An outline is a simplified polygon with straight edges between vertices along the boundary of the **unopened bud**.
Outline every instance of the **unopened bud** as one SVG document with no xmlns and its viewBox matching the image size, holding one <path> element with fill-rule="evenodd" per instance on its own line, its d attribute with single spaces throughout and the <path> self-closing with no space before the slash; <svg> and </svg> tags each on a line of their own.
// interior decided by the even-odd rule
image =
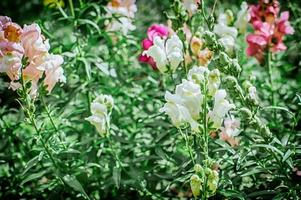
<svg viewBox="0 0 301 200">
<path fill-rule="evenodd" d="M 199 173 L 203 171 L 203 167 L 199 164 L 196 164 L 194 167 L 194 171 L 197 173 Z"/>
<path fill-rule="evenodd" d="M 199 196 L 200 194 L 201 187 L 202 181 L 199 177 L 198 175 L 194 174 L 193 174 L 190 179 L 190 184 L 192 192 L 195 198 Z"/>
</svg>

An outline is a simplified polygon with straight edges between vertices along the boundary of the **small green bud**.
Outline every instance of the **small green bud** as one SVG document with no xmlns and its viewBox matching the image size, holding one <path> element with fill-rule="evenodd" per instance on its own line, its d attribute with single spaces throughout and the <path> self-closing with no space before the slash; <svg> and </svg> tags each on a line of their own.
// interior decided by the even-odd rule
<svg viewBox="0 0 301 200">
<path fill-rule="evenodd" d="M 196 164 L 194 167 L 194 171 L 197 173 L 199 173 L 203 171 L 203 169 L 201 165 L 200 164 Z"/>
<path fill-rule="evenodd" d="M 235 77 L 231 76 L 227 76 L 224 80 L 226 81 L 224 81 L 228 89 L 231 90 L 237 86 L 238 85 L 237 80 Z"/>
<path fill-rule="evenodd" d="M 231 25 L 234 21 L 234 16 L 232 11 L 228 9 L 228 11 L 227 9 L 225 13 L 226 15 L 227 25 Z"/>
<path fill-rule="evenodd" d="M 242 108 L 239 110 L 242 116 L 242 118 L 249 120 L 248 121 L 252 120 L 252 116 L 253 116 L 251 111 L 247 108 Z"/>
<path fill-rule="evenodd" d="M 212 170 L 209 168 L 205 168 L 204 171 L 206 176 L 209 176 L 210 175 Z"/>
<path fill-rule="evenodd" d="M 206 44 L 207 46 L 211 47 L 215 45 L 216 41 L 216 36 L 213 32 L 207 31 L 206 30 L 204 34 L 203 35 L 204 40 L 205 38 Z"/>
<path fill-rule="evenodd" d="M 241 68 L 237 60 L 238 59 L 232 59 L 230 66 L 230 69 L 229 69 L 232 75 L 236 76 L 237 77 L 240 73 L 242 69 Z"/>
<path fill-rule="evenodd" d="M 219 61 L 220 63 L 218 64 L 223 65 L 228 65 L 231 61 L 231 59 L 225 52 L 221 52 L 219 56 Z"/>
</svg>

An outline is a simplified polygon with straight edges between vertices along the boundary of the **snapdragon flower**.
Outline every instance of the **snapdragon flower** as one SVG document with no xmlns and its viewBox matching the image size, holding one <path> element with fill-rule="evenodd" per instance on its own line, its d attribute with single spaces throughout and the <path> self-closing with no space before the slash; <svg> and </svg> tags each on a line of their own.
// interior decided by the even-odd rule
<svg viewBox="0 0 301 200">
<path fill-rule="evenodd" d="M 105 136 L 108 134 L 108 131 L 110 123 L 110 115 L 112 110 L 114 106 L 114 101 L 111 95 L 98 95 L 92 103 L 90 107 L 92 115 L 86 118 L 85 119 L 91 123 L 93 125 L 94 125 L 99 134 L 104 137 Z"/>
<path fill-rule="evenodd" d="M 201 93 L 201 90 L 199 85 L 191 81 L 188 81 L 184 79 L 181 84 L 177 85 L 176 88 L 175 92 L 182 100 L 182 104 L 188 109 L 191 116 L 194 120 L 197 120 L 199 118 L 200 110 L 202 102 L 203 96 Z"/>
<path fill-rule="evenodd" d="M 250 22 L 254 29 L 254 33 L 249 34 L 247 37 L 248 47 L 246 50 L 246 54 L 249 56 L 254 56 L 261 64 L 264 60 L 264 53 L 268 51 L 275 53 L 286 50 L 286 47 L 283 41 L 285 35 L 290 35 L 294 33 L 294 29 L 289 22 L 289 12 L 287 11 L 281 13 L 279 18 L 278 16 L 280 9 L 278 0 L 273 0 L 270 4 L 264 1 L 260 1 L 258 5 L 250 5 L 249 12 L 251 16 Z"/>
<path fill-rule="evenodd" d="M 223 45 L 224 46 L 227 53 L 232 54 L 235 46 L 235 39 L 237 38 L 238 32 L 236 28 L 229 25 L 230 24 L 229 19 L 230 17 L 227 16 L 227 13 L 221 13 L 218 18 L 218 22 L 214 27 L 214 28 L 213 32 L 219 36 L 220 38 L 219 40 Z"/>
<path fill-rule="evenodd" d="M 248 10 L 248 5 L 247 3 L 243 1 L 241 5 L 240 10 L 237 15 L 237 18 L 234 25 L 238 29 L 240 33 L 244 34 L 246 31 L 248 23 L 251 18 L 250 14 Z"/>
<path fill-rule="evenodd" d="M 149 49 L 144 51 L 142 55 L 146 55 L 153 58 L 154 62 L 156 63 L 156 67 L 158 68 L 160 72 L 164 73 L 168 71 L 168 67 L 169 65 L 171 71 L 175 71 L 181 62 L 184 60 L 183 55 L 183 44 L 182 42 L 176 34 L 173 34 L 170 38 L 166 39 L 162 38 L 158 36 L 154 37 L 154 43 Z"/>
<path fill-rule="evenodd" d="M 39 81 L 45 73 L 44 85 L 47 86 L 46 90 L 50 93 L 57 82 L 65 82 L 66 79 L 63 73 L 63 69 L 61 66 L 63 62 L 62 56 L 58 55 L 54 55 L 49 53 L 50 46 L 48 40 L 42 35 L 41 30 L 38 24 L 24 25 L 23 29 L 18 25 L 12 22 L 10 18 L 6 17 L 0 16 L 0 72 L 7 74 L 11 80 L 10 87 L 14 90 L 20 89 L 21 85 L 19 82 L 21 76 L 22 60 L 25 57 L 27 61 L 26 66 L 23 66 L 22 73 L 23 82 L 31 82 L 30 96 L 35 97 L 37 94 Z"/>
<path fill-rule="evenodd" d="M 148 28 L 147 33 L 147 38 L 142 41 L 142 46 L 144 51 L 148 50 L 150 47 L 154 45 L 154 38 L 157 37 L 165 38 L 169 35 L 169 31 L 167 26 L 160 24 L 154 24 Z M 138 59 L 141 63 L 142 62 L 150 64 L 153 69 L 156 70 L 158 69 L 156 64 L 153 58 L 149 56 L 142 53 L 139 57 Z"/>
<path fill-rule="evenodd" d="M 178 128 L 185 123 L 189 123 L 193 131 L 198 131 L 198 125 L 197 120 L 199 117 L 200 109 L 202 101 L 202 96 L 200 86 L 191 81 L 183 80 L 181 84 L 176 87 L 176 93 L 172 94 L 167 91 L 165 95 L 165 99 L 168 103 L 165 103 L 164 107 L 160 109 L 161 112 L 165 112 L 171 119 L 174 126 Z"/>
<path fill-rule="evenodd" d="M 240 125 L 240 121 L 236 119 L 226 118 L 224 121 L 224 127 L 221 127 L 220 139 L 221 139 L 228 142 L 232 147 L 238 145 L 239 141 L 239 140 L 235 137 L 239 135 L 240 131 L 239 129 Z"/>
<path fill-rule="evenodd" d="M 225 116 L 231 109 L 235 108 L 235 105 L 230 103 L 229 101 L 225 99 L 227 95 L 226 91 L 222 89 L 220 89 L 215 93 L 214 100 L 214 105 L 212 111 L 209 112 L 209 118 L 212 123 L 213 121 L 213 128 L 219 129 L 220 128 L 221 128 L 222 123 Z"/>
<path fill-rule="evenodd" d="M 198 7 L 200 3 L 200 0 L 183 0 L 183 4 L 186 10 L 188 11 L 189 15 L 192 15 L 197 12 Z"/>
</svg>

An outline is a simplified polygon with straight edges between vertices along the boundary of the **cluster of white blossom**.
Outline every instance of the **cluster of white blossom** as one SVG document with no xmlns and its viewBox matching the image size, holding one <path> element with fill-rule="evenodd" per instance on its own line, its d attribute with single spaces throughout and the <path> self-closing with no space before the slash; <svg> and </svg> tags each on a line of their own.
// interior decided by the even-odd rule
<svg viewBox="0 0 301 200">
<path fill-rule="evenodd" d="M 231 104 L 226 98 L 226 91 L 222 89 L 219 89 L 220 83 L 220 73 L 218 69 L 210 70 L 204 66 L 198 67 L 194 66 L 188 73 L 187 80 L 184 79 L 181 84 L 176 86 L 175 94 L 171 94 L 168 90 L 165 95 L 165 99 L 167 102 L 161 110 L 167 114 L 171 118 L 173 125 L 179 128 L 182 124 L 189 123 L 193 131 L 198 131 L 198 120 L 202 112 L 205 112 L 201 108 L 203 103 L 208 103 L 203 101 L 205 94 L 208 98 L 207 101 L 214 101 L 212 109 L 208 111 L 208 116 L 210 121 L 215 129 L 220 129 L 223 121 L 226 115 L 231 109 L 235 108 L 234 104 Z M 206 84 L 206 88 L 209 90 L 202 91 L 204 84 Z"/>
<path fill-rule="evenodd" d="M 169 38 L 162 38 L 158 36 L 155 37 L 153 43 L 154 43 L 149 49 L 144 51 L 143 54 L 149 56 L 153 58 L 159 71 L 163 73 L 168 71 L 169 67 L 171 71 L 175 71 L 179 65 L 184 59 L 183 52 L 183 44 L 182 42 L 176 34 L 174 34 Z"/>
<path fill-rule="evenodd" d="M 220 37 L 219 40 L 223 45 L 224 46 L 227 53 L 232 54 L 234 50 L 235 46 L 235 41 L 237 37 L 238 33 L 238 29 L 240 33 L 245 33 L 248 23 L 250 17 L 248 13 L 248 6 L 246 2 L 241 3 L 241 10 L 238 12 L 236 20 L 234 24 L 236 26 L 232 26 L 234 19 L 232 11 L 228 10 L 224 13 L 220 14 L 218 18 L 218 22 L 214 27 L 214 33 L 215 33 Z"/>
<path fill-rule="evenodd" d="M 90 107 L 90 109 L 92 114 L 93 115 L 85 119 L 88 121 L 93 125 L 94 125 L 101 136 L 105 136 L 109 133 L 108 132 L 110 121 L 110 117 L 111 111 L 114 105 L 114 101 L 111 95 L 100 95 L 96 97 L 96 98 L 92 103 Z"/>
</svg>

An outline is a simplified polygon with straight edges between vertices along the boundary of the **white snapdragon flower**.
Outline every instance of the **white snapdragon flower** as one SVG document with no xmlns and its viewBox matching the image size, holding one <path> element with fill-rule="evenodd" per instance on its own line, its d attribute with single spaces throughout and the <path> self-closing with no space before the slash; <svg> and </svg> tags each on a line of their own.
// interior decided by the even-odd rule
<svg viewBox="0 0 301 200">
<path fill-rule="evenodd" d="M 209 112 L 209 118 L 213 123 L 213 127 L 217 129 L 219 129 L 221 126 L 223 119 L 225 116 L 229 111 L 231 109 L 235 108 L 235 106 L 234 104 L 230 104 L 228 100 L 225 99 L 227 95 L 226 91 L 221 89 L 215 93 L 214 100 L 214 105 L 213 110 Z"/>
<path fill-rule="evenodd" d="M 235 45 L 235 39 L 237 38 L 238 32 L 236 28 L 234 27 L 230 27 L 228 24 L 227 15 L 225 14 L 221 14 L 218 19 L 218 24 L 215 25 L 214 28 L 213 32 L 217 34 L 220 38 L 219 40 L 223 45 L 228 53 L 232 53 L 234 49 Z"/>
<path fill-rule="evenodd" d="M 165 50 L 165 40 L 160 37 L 155 37 L 153 42 L 154 44 L 147 50 L 142 53 L 145 54 L 153 58 L 156 63 L 157 68 L 163 73 L 166 71 L 167 71 L 167 58 Z"/>
<path fill-rule="evenodd" d="M 167 71 L 167 65 L 169 64 L 170 67 L 172 71 L 175 71 L 179 64 L 184 60 L 183 55 L 183 44 L 182 42 L 176 34 L 175 34 L 170 37 L 170 38 L 166 40 L 158 36 L 154 38 L 154 44 L 147 50 L 143 52 L 143 55 L 147 54 L 145 55 L 152 57 L 156 63 L 158 70 L 163 73 Z"/>
<path fill-rule="evenodd" d="M 245 33 L 247 28 L 248 23 L 251 17 L 248 11 L 248 4 L 246 2 L 242 2 L 240 11 L 238 12 L 237 17 L 235 24 L 234 24 L 237 29 L 238 29 L 240 33 Z"/>
<path fill-rule="evenodd" d="M 104 136 L 107 134 L 110 118 L 110 112 L 114 105 L 114 102 L 112 97 L 108 95 L 100 95 L 96 97 L 96 98 L 92 103 L 90 108 L 91 110 L 92 116 L 91 116 L 85 119 L 88 121 L 93 125 L 95 126 L 97 131 L 103 136 Z"/>
<path fill-rule="evenodd" d="M 121 17 L 117 19 L 119 20 L 118 21 L 114 20 L 108 27 L 108 30 L 112 32 L 116 32 L 121 31 L 123 35 L 127 35 L 129 31 L 132 31 L 136 29 L 136 25 L 135 27 L 132 23 L 132 20 L 126 17 Z"/>
<path fill-rule="evenodd" d="M 191 116 L 194 120 L 197 120 L 199 117 L 200 110 L 203 97 L 202 93 L 201 95 L 201 90 L 199 85 L 191 81 L 183 80 L 181 84 L 176 86 L 176 88 L 175 92 L 182 100 L 182 104 L 188 109 Z"/>
<path fill-rule="evenodd" d="M 165 103 L 164 107 L 160 109 L 160 112 L 164 112 L 170 117 L 173 124 L 175 126 L 178 128 L 185 123 L 189 123 L 192 129 L 193 130 L 198 131 L 198 124 L 191 116 L 188 109 L 184 106 L 183 106 L 181 97 L 176 94 L 171 94 L 171 93 L 167 91 L 165 95 L 165 101 L 166 99 L 167 103 Z"/>
<path fill-rule="evenodd" d="M 171 70 L 173 71 L 177 70 L 176 69 L 183 60 L 184 60 L 183 55 L 183 44 L 182 42 L 176 34 L 173 34 L 168 40 L 167 38 L 166 45 L 166 50 L 167 58 L 170 64 Z"/>
</svg>

